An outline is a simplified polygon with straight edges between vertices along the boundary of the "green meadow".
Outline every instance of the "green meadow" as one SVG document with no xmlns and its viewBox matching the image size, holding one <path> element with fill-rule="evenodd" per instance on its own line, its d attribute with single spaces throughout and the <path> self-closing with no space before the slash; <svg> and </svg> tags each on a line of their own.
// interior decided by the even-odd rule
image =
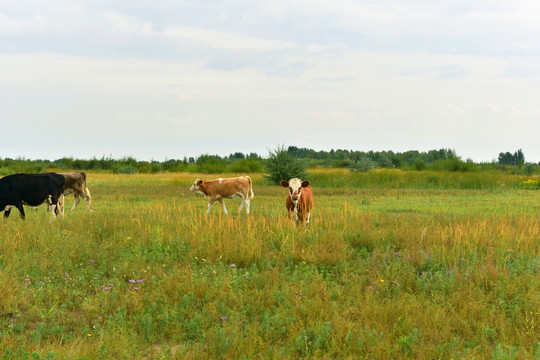
<svg viewBox="0 0 540 360">
<path fill-rule="evenodd" d="M 13 209 L 10 219 L 1 219 L 0 246 L 0 359 L 440 359 L 540 359 L 540 193 L 536 178 L 485 173 L 461 173 L 384 170 L 361 173 L 329 169 L 309 171 L 316 202 L 308 228 L 294 226 L 287 217 L 285 206 L 286 189 L 270 184 L 259 174 L 252 175 L 255 196 L 251 202 L 251 215 L 237 215 L 240 199 L 225 200 L 230 216 L 224 216 L 218 202 L 206 216 L 207 200 L 187 189 L 197 177 L 211 179 L 235 174 L 208 175 L 179 173 L 144 175 L 118 175 L 88 172 L 88 185 L 94 200 L 94 212 L 88 212 L 83 200 L 74 212 L 68 212 L 74 197 L 66 197 L 66 216 L 51 222 L 44 206 L 35 211 L 29 208 L 24 222 Z"/>
</svg>

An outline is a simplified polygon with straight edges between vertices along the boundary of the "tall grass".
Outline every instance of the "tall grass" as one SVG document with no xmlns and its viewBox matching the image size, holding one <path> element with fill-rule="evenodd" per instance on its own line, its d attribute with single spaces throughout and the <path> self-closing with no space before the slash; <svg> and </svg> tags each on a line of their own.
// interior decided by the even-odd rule
<svg viewBox="0 0 540 360">
<path fill-rule="evenodd" d="M 426 189 L 494 189 L 523 188 L 523 181 L 527 178 L 522 176 L 506 175 L 483 172 L 475 172 L 471 173 L 465 172 L 429 171 L 429 172 L 382 169 L 365 172 L 350 172 L 344 169 L 313 169 L 309 171 L 309 178 L 320 187 L 343 188 L 382 188 L 399 189 L 403 188 Z"/>
<path fill-rule="evenodd" d="M 187 191 L 194 174 L 124 175 L 88 174 L 88 184 L 95 200 L 93 214 L 81 207 L 52 223 L 42 209 L 28 212 L 26 222 L 14 217 L 3 221 L 0 245 L 0 358 L 108 359 L 113 358 L 272 358 L 406 358 L 423 359 L 446 358 L 534 358 L 540 356 L 538 339 L 540 318 L 539 259 L 540 222 L 538 215 L 540 192 L 503 186 L 504 191 L 428 188 L 348 185 L 338 189 L 317 183 L 325 174 L 329 183 L 337 173 L 321 174 L 310 173 L 315 193 L 315 210 L 309 229 L 294 227 L 286 217 L 284 188 L 264 185 L 263 177 L 253 176 L 255 184 L 251 215 L 224 216 L 218 206 L 205 216 L 206 200 Z M 240 200 L 226 200 L 229 211 L 240 205 Z"/>
</svg>

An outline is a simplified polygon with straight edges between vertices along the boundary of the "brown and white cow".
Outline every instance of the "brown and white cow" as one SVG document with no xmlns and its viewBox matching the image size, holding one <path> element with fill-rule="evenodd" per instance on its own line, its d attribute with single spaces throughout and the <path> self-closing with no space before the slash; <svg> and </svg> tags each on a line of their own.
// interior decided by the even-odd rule
<svg viewBox="0 0 540 360">
<path fill-rule="evenodd" d="M 93 211 L 91 205 L 92 198 L 86 182 L 86 176 L 85 172 L 79 171 L 74 171 L 72 172 L 62 172 L 57 174 L 63 175 L 65 179 L 65 187 L 63 195 L 67 195 L 74 194 L 74 203 L 71 209 L 72 212 L 79 202 L 81 196 L 87 204 L 88 211 Z M 63 214 L 64 206 L 64 197 L 62 196 L 60 200 L 61 204 L 61 211 Z"/>
<path fill-rule="evenodd" d="M 197 179 L 190 188 L 190 191 L 203 194 L 209 201 L 206 213 L 209 213 L 212 205 L 216 200 L 221 203 L 224 213 L 228 215 L 223 198 L 233 198 L 237 196 L 241 197 L 242 201 L 238 211 L 240 214 L 245 204 L 246 207 L 246 213 L 249 214 L 250 210 L 250 201 L 254 196 L 252 186 L 252 182 L 249 176 L 240 176 L 242 177 L 228 178 L 221 178 L 214 180 L 203 180 Z"/>
<path fill-rule="evenodd" d="M 293 178 L 288 181 L 283 180 L 279 183 L 284 187 L 289 189 L 286 201 L 286 206 L 290 217 L 297 225 L 305 221 L 305 226 L 309 225 L 311 213 L 313 206 L 313 190 L 310 186 L 310 180 L 303 181 L 297 178 Z"/>
</svg>

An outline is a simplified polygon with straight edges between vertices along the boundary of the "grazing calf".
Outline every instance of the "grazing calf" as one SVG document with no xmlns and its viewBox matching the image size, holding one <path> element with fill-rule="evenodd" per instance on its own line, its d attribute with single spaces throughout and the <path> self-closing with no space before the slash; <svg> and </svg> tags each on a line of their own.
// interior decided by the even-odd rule
<svg viewBox="0 0 540 360">
<path fill-rule="evenodd" d="M 65 176 L 65 186 L 64 195 L 74 194 L 74 203 L 71 209 L 72 212 L 75 208 L 80 201 L 81 196 L 86 203 L 88 210 L 93 212 L 91 205 L 92 198 L 86 183 L 86 176 L 85 172 L 77 171 L 71 172 L 63 172 L 58 174 Z M 61 199 L 61 210 L 63 213 L 63 196 Z"/>
<path fill-rule="evenodd" d="M 4 177 L 0 179 L 0 211 L 4 211 L 4 217 L 8 219 L 11 209 L 15 207 L 19 210 L 21 218 L 25 220 L 25 214 L 23 205 L 36 206 L 40 205 L 45 202 L 48 204 L 48 208 L 51 213 L 51 218 L 54 219 L 56 215 L 60 213 L 59 198 L 63 195 L 65 180 L 64 176 L 54 173 L 45 173 L 41 174 L 15 174 Z"/>
<path fill-rule="evenodd" d="M 279 183 L 284 187 L 289 189 L 286 201 L 286 205 L 290 218 L 292 219 L 294 214 L 294 221 L 296 225 L 305 221 L 306 228 L 310 222 L 310 218 L 313 205 L 313 191 L 308 180 L 302 181 L 296 178 L 293 178 L 288 181 L 283 180 Z"/>
<path fill-rule="evenodd" d="M 206 213 L 209 213 L 212 205 L 217 199 L 221 204 L 224 212 L 227 216 L 228 213 L 225 206 L 224 198 L 233 198 L 237 196 L 241 197 L 242 201 L 238 211 L 240 214 L 245 204 L 246 207 L 246 213 L 249 214 L 250 210 L 250 201 L 254 196 L 252 186 L 252 182 L 249 176 L 241 176 L 243 177 L 229 178 L 222 178 L 215 180 L 203 180 L 197 179 L 190 188 L 190 191 L 203 194 L 209 201 Z"/>
</svg>

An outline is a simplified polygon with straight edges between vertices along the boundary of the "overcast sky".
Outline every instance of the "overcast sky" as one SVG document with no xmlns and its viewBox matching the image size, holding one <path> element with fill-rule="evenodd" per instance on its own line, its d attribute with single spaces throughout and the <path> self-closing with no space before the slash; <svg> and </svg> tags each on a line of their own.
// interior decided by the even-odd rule
<svg viewBox="0 0 540 360">
<path fill-rule="evenodd" d="M 48 0 L 21 1 L 0 0 L 0 120 L 2 124 L 0 158 L 57 159 L 62 157 L 91 158 L 132 156 L 140 160 L 166 160 L 206 154 L 255 153 L 264 156 L 278 145 L 306 147 L 318 150 L 342 149 L 407 151 L 452 148 L 464 159 L 491 161 L 501 152 L 523 150 L 527 161 L 540 162 L 540 3 L 536 0 L 370 0 L 364 1 L 264 0 L 226 1 L 170 0 Z"/>
</svg>

